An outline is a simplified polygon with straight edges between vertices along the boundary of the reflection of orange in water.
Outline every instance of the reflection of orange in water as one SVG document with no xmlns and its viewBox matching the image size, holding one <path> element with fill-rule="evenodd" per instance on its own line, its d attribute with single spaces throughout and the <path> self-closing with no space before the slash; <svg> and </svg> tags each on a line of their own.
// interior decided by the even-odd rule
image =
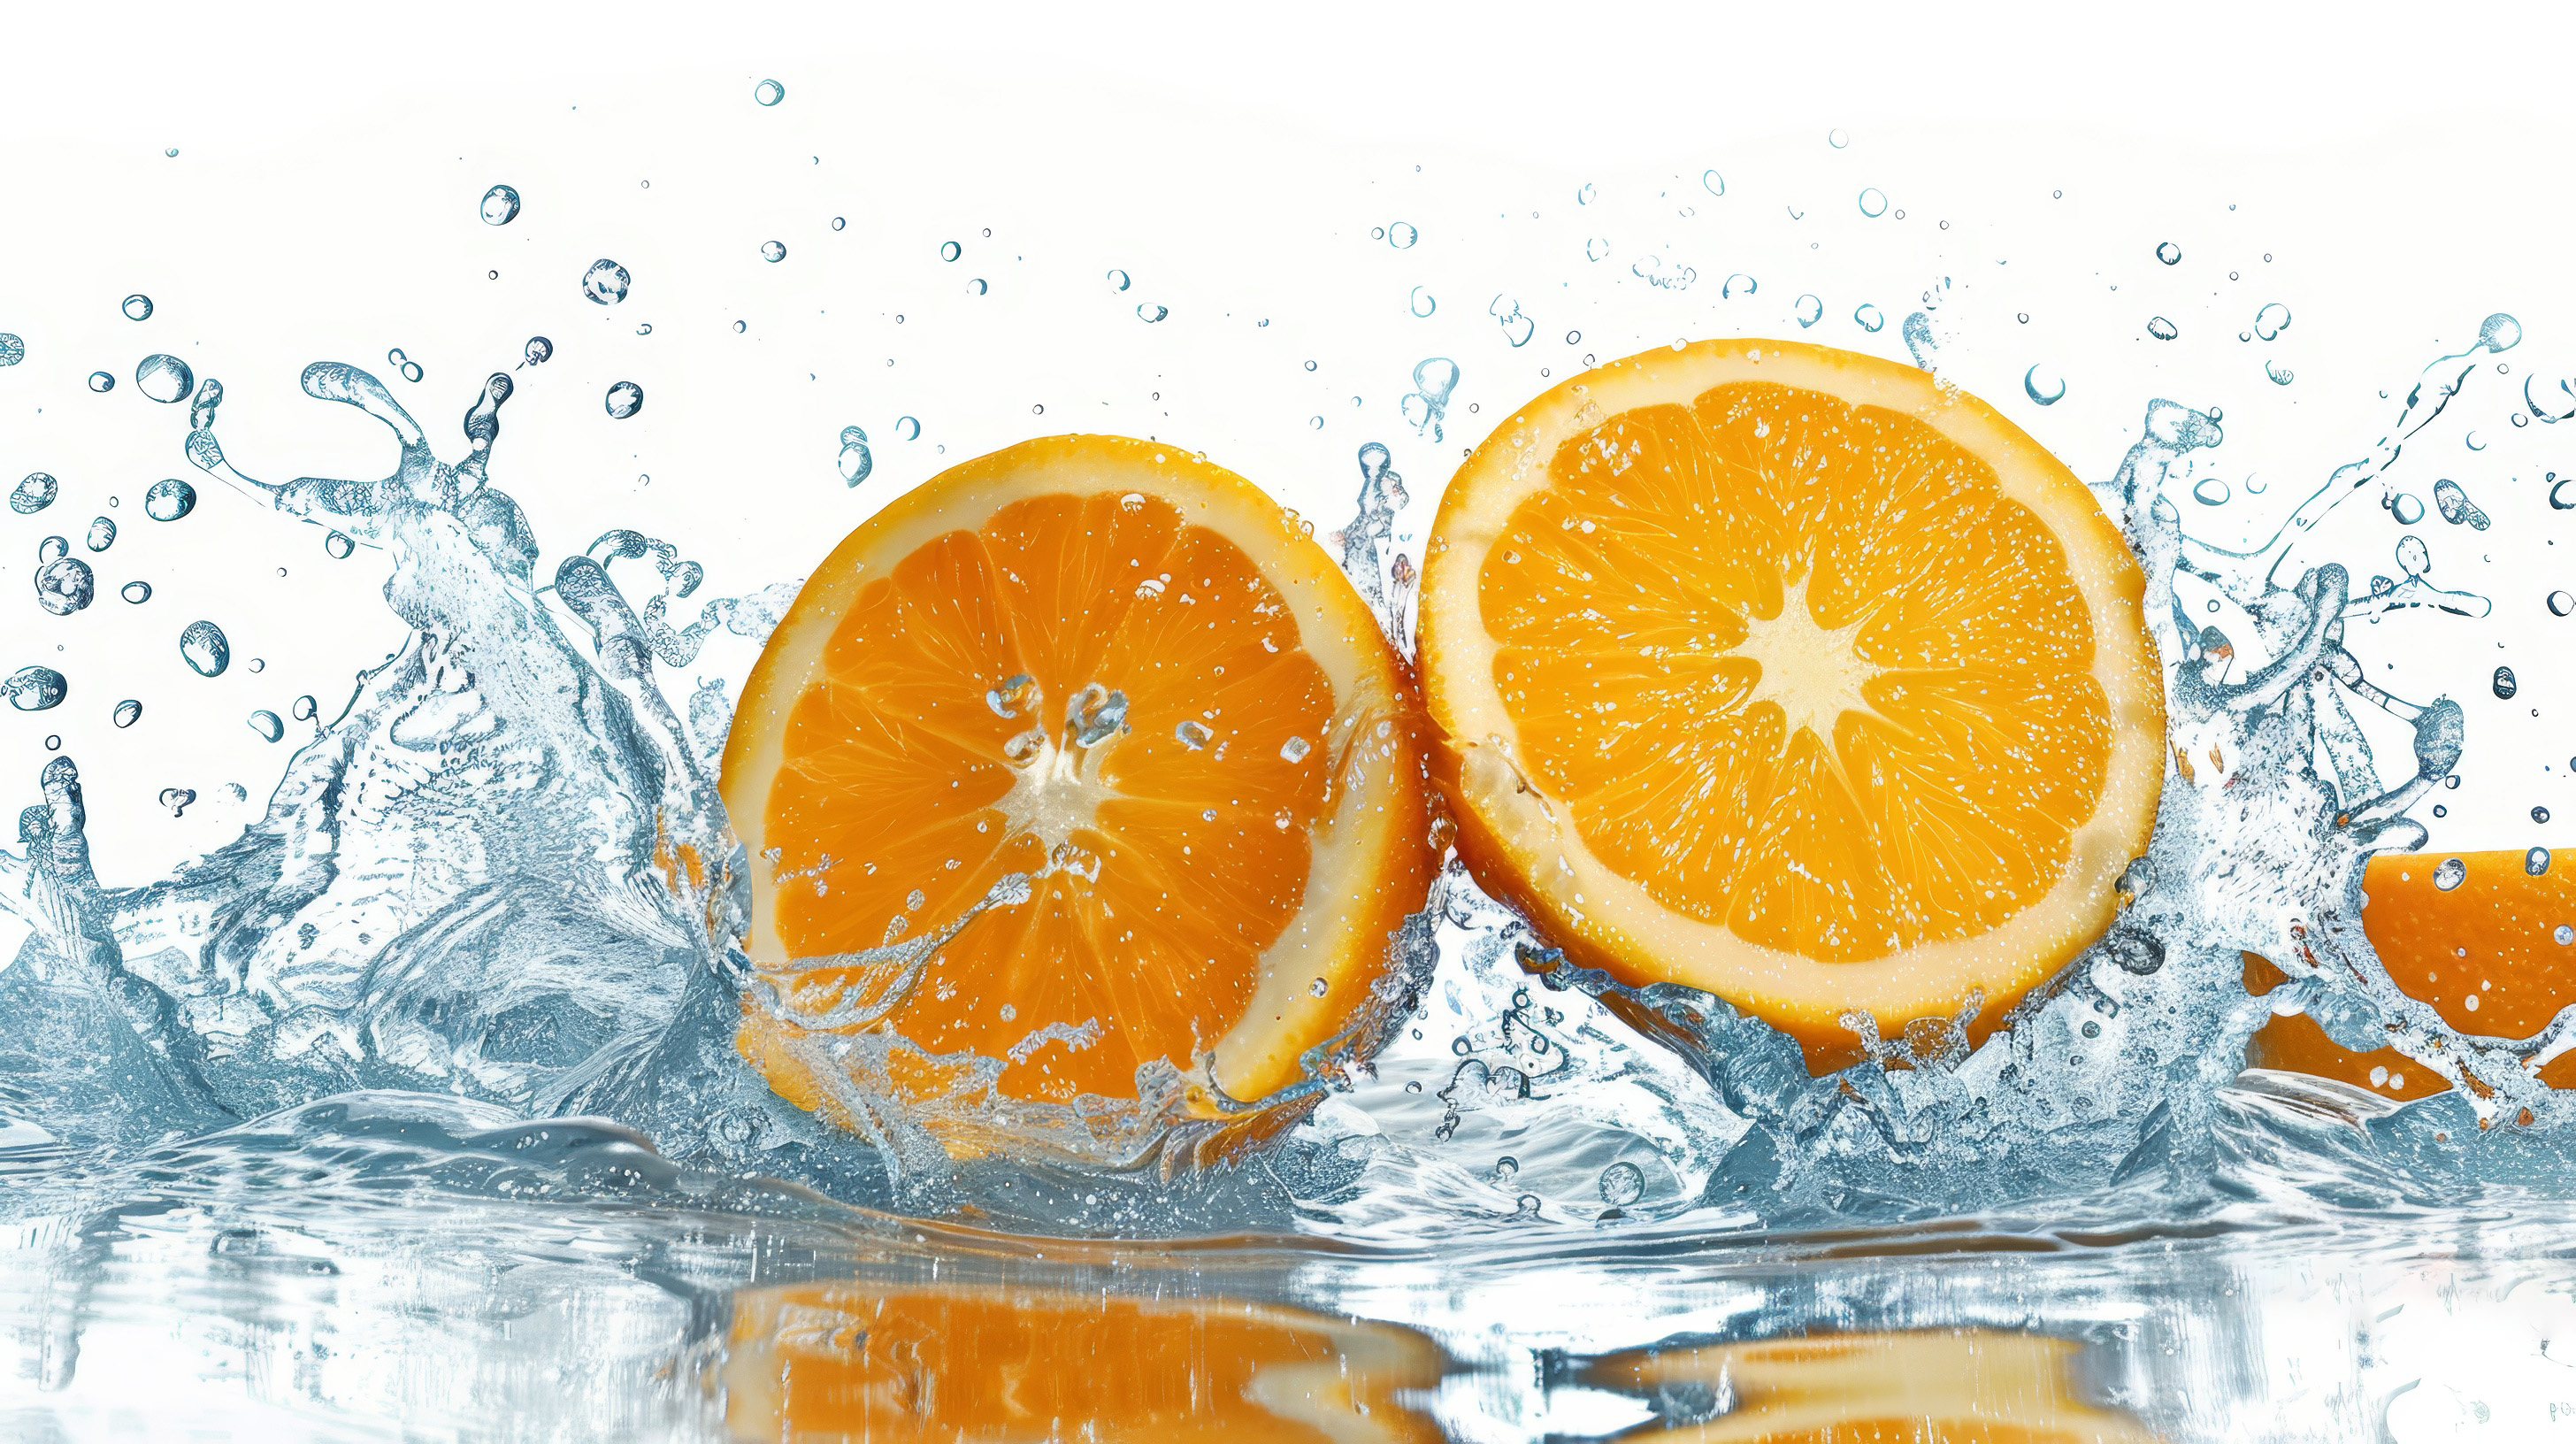
<svg viewBox="0 0 2576 1444">
<path fill-rule="evenodd" d="M 1731 1406 L 1714 1418 L 1632 1438 L 1708 1444 L 2150 1444 L 2155 1437 L 2126 1416 L 2087 1404 L 2074 1387 L 2072 1368 L 2078 1343 L 2042 1336 L 1960 1329 L 1833 1336 L 1634 1352 L 1600 1359 L 1586 1371 L 1585 1383 L 1645 1395 L 1698 1385 Z"/>
<path fill-rule="evenodd" d="M 2431 1004 L 2447 1023 L 2465 1033 L 2514 1037 L 2531 1036 L 2576 997 L 2576 941 L 2559 943 L 2557 929 L 2576 925 L 2576 868 L 2560 866 L 2533 877 L 2520 850 L 2456 854 L 2467 870 L 2460 886 L 2446 891 L 2434 884 L 2435 870 L 2450 856 L 2420 853 L 2372 858 L 2365 873 L 2364 929 L 2391 977 L 2408 994 Z M 2358 1054 L 2336 1045 L 2310 1018 L 2276 1018 L 2255 1037 L 2247 1053 L 2252 1064 L 2333 1078 L 2400 1100 L 2428 1096 L 2449 1086 L 2436 1073 L 2393 1048 Z M 2282 972 L 2249 954 L 2246 985 L 2259 994 L 2282 982 Z M 2576 1087 L 2576 1053 L 2545 1066 L 2539 1077 L 2554 1088 Z"/>
<path fill-rule="evenodd" d="M 725 1375 L 728 1426 L 736 1440 L 807 1441 L 1215 1441 L 1238 1444 L 1437 1441 L 1440 1430 L 1397 1392 L 1430 1389 L 1441 1376 L 1441 1355 L 1429 1340 L 1411 1330 L 1229 1300 L 1171 1301 L 1005 1288 L 883 1289 L 847 1282 L 768 1288 L 737 1297 Z"/>
</svg>

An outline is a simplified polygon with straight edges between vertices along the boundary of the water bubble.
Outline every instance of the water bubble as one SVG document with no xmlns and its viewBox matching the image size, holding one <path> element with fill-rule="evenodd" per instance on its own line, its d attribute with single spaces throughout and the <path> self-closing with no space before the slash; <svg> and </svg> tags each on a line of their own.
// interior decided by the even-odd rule
<svg viewBox="0 0 2576 1444">
<path fill-rule="evenodd" d="M 1853 319 L 1864 331 L 1875 333 L 1884 327 L 1884 315 L 1874 304 L 1862 303 L 1853 314 Z"/>
<path fill-rule="evenodd" d="M 2576 926 L 2561 924 L 2556 927 L 2553 933 L 2553 939 L 2559 946 L 2568 946 L 2576 943 Z"/>
<path fill-rule="evenodd" d="M 185 808 L 196 801 L 196 794 L 193 790 L 178 788 L 165 788 L 158 795 L 158 804 L 170 810 L 172 817 L 183 817 Z"/>
<path fill-rule="evenodd" d="M 345 559 L 351 555 L 354 549 L 353 539 L 337 530 L 329 531 L 324 540 L 325 553 L 334 559 Z"/>
<path fill-rule="evenodd" d="M 2410 534 L 2401 538 L 2395 550 L 2395 557 L 2402 570 L 2409 576 L 2422 576 L 2429 572 L 2431 565 L 2428 549 L 2420 538 Z"/>
<path fill-rule="evenodd" d="M 2478 337 L 2479 344 L 2492 353 L 2500 353 L 2517 345 L 2522 337 L 2522 331 L 2516 318 L 2504 313 L 2494 313 L 2485 318 L 2481 325 Z"/>
<path fill-rule="evenodd" d="M 2547 600 L 2547 605 L 2552 614 L 2563 617 L 2576 612 L 2576 597 L 2563 589 L 2551 593 Z"/>
<path fill-rule="evenodd" d="M 1518 348 L 1527 344 L 1534 334 L 1535 321 L 1523 314 L 1516 299 L 1498 294 L 1489 304 L 1489 314 L 1496 318 L 1511 346 Z"/>
<path fill-rule="evenodd" d="M 117 532 L 116 523 L 102 514 L 94 518 L 87 531 L 85 542 L 88 550 L 94 553 L 104 551 L 113 545 Z"/>
<path fill-rule="evenodd" d="M 1604 1168 L 1599 1176 L 1598 1191 L 1604 1203 L 1615 1208 L 1625 1208 L 1643 1196 L 1645 1185 L 1644 1173 L 1634 1164 L 1620 1160 Z"/>
<path fill-rule="evenodd" d="M 200 620 L 191 623 L 184 629 L 179 640 L 179 649 L 184 660 L 199 675 L 210 678 L 221 675 L 228 667 L 230 659 L 229 643 L 224 633 L 212 621 Z"/>
<path fill-rule="evenodd" d="M 2276 385 L 2287 386 L 2295 380 L 2295 373 L 2291 368 L 2281 365 L 2277 361 L 2267 360 L 2264 367 L 2265 375 Z"/>
<path fill-rule="evenodd" d="M 0 367 L 14 366 L 23 361 L 25 354 L 25 346 L 22 338 L 14 333 L 0 333 Z"/>
<path fill-rule="evenodd" d="M 2155 253 L 2157 260 L 2168 266 L 2177 265 L 2182 255 L 2179 245 L 2169 240 L 2159 244 Z"/>
<path fill-rule="evenodd" d="M 2043 371 L 2043 366 L 2034 364 L 2026 371 L 2024 381 L 2025 391 L 2032 401 L 2042 406 L 2053 405 L 2066 395 L 2066 380 L 2052 370 Z"/>
<path fill-rule="evenodd" d="M 45 537 L 39 544 L 37 553 L 39 566 L 67 557 L 70 549 L 67 539 L 58 535 Z"/>
<path fill-rule="evenodd" d="M 1123 292 L 1129 289 L 1131 282 L 1130 274 L 1120 269 L 1112 269 L 1105 274 L 1114 292 Z"/>
<path fill-rule="evenodd" d="M 968 284 L 968 294 L 979 296 L 988 293 L 988 282 L 982 278 L 974 278 Z"/>
<path fill-rule="evenodd" d="M 582 291 L 585 297 L 596 304 L 605 306 L 622 302 L 627 296 L 631 287 L 631 276 L 627 269 L 610 259 L 603 258 L 596 261 L 586 270 L 581 281 Z"/>
<path fill-rule="evenodd" d="M 1741 295 L 1752 295 L 1758 290 L 1758 282 L 1748 274 L 1736 273 L 1727 277 L 1721 288 L 1721 299 L 1729 299 Z"/>
<path fill-rule="evenodd" d="M 962 247 L 959 242 L 951 240 L 942 243 L 939 249 L 940 259 L 945 262 L 953 262 L 959 259 L 962 254 Z"/>
<path fill-rule="evenodd" d="M 1188 749 L 1194 751 L 1203 750 L 1213 739 L 1213 730 L 1197 720 L 1184 720 L 1175 726 L 1175 739 Z"/>
<path fill-rule="evenodd" d="M 760 254 L 765 261 L 772 263 L 782 262 L 788 250 L 782 242 L 774 239 L 763 242 L 760 247 Z"/>
<path fill-rule="evenodd" d="M 854 487 L 864 481 L 872 471 L 872 458 L 863 429 L 854 425 L 843 428 L 840 434 L 840 448 L 836 465 L 846 484 Z"/>
<path fill-rule="evenodd" d="M 737 319 L 733 324 L 734 331 L 738 334 L 744 334 L 747 330 L 747 322 Z"/>
<path fill-rule="evenodd" d="M 1721 174 L 1714 169 L 1704 170 L 1701 184 L 1713 195 L 1721 196 L 1725 195 L 1725 183 Z"/>
<path fill-rule="evenodd" d="M 2253 324 L 2255 334 L 2264 340 L 2272 340 L 2289 327 L 2292 315 L 2286 307 L 2277 303 L 2268 303 L 2259 309 Z"/>
<path fill-rule="evenodd" d="M 166 404 L 186 400 L 194 388 L 195 378 L 187 364 L 174 356 L 154 353 L 139 363 L 135 372 L 135 384 L 149 399 Z"/>
<path fill-rule="evenodd" d="M 30 515 L 42 511 L 53 503 L 59 494 L 59 484 L 56 478 L 47 473 L 35 472 L 24 477 L 10 493 L 9 502 L 11 510 L 22 515 Z"/>
<path fill-rule="evenodd" d="M 513 187 L 506 184 L 495 184 L 487 190 L 480 202 L 480 216 L 487 225 L 500 226 L 508 224 L 520 214 L 522 204 L 520 195 Z"/>
<path fill-rule="evenodd" d="M 146 320 L 153 314 L 154 304 L 149 296 L 139 293 L 127 295 L 121 303 L 121 310 L 129 319 L 139 322 Z"/>
<path fill-rule="evenodd" d="M 529 339 L 523 349 L 524 365 L 540 365 L 551 359 L 554 348 L 549 338 L 542 336 L 536 336 Z"/>
<path fill-rule="evenodd" d="M 22 711 L 43 711 L 59 705 L 68 693 L 67 679 L 59 672 L 40 666 L 26 666 L 0 683 L 0 690 L 6 690 L 12 707 Z"/>
<path fill-rule="evenodd" d="M 611 385 L 605 395 L 604 404 L 607 414 L 613 419 L 629 419 L 640 411 L 644 400 L 643 392 L 640 386 L 630 381 L 621 381 Z"/>
<path fill-rule="evenodd" d="M 1888 199 L 1883 191 L 1875 187 L 1865 187 L 1859 192 L 1857 202 L 1860 211 L 1865 217 L 1876 218 L 1884 214 L 1888 207 Z"/>
<path fill-rule="evenodd" d="M 1823 312 L 1823 304 L 1820 298 L 1810 293 L 1799 296 L 1793 304 L 1794 314 L 1801 328 L 1811 327 L 1821 319 Z"/>
<path fill-rule="evenodd" d="M 2494 670 L 2491 681 L 2492 694 L 2499 699 L 2510 699 L 2518 693 L 2518 681 L 2510 666 L 2499 666 Z"/>
<path fill-rule="evenodd" d="M 291 705 L 292 716 L 298 720 L 310 720 L 316 717 L 318 710 L 317 699 L 309 693 L 297 697 Z"/>
<path fill-rule="evenodd" d="M 1140 319 L 1149 324 L 1158 323 L 1168 316 L 1168 308 L 1160 304 L 1140 303 L 1136 308 L 1136 313 Z"/>
<path fill-rule="evenodd" d="M 2440 862 L 2434 873 L 2434 881 L 2438 890 L 2447 891 L 2457 889 L 2465 879 L 2465 865 L 2462 859 L 2453 857 Z"/>
<path fill-rule="evenodd" d="M 264 741 L 275 743 L 282 738 L 284 730 L 283 722 L 273 711 L 257 710 L 250 714 L 246 722 Z"/>
<path fill-rule="evenodd" d="M 2178 331 L 2174 323 L 2160 315 L 2151 318 L 2147 325 L 2148 333 L 2156 339 L 2169 341 L 2178 337 Z"/>
<path fill-rule="evenodd" d="M 830 223 L 830 229 L 836 232 L 844 230 L 846 226 L 846 218 L 835 216 Z"/>
<path fill-rule="evenodd" d="M 1408 300 L 1408 309 L 1416 318 L 1427 318 L 1436 311 L 1436 300 L 1424 287 L 1416 286 L 1411 291 Z"/>
<path fill-rule="evenodd" d="M 130 727 L 141 717 L 142 707 L 138 700 L 128 699 L 119 702 L 113 710 L 111 719 L 114 725 L 121 729 Z"/>
<path fill-rule="evenodd" d="M 2231 490 L 2227 482 L 2217 477 L 2205 477 L 2193 487 L 2192 496 L 2201 504 L 2214 506 L 2223 504 L 2231 499 Z"/>
<path fill-rule="evenodd" d="M 638 324 L 635 334 L 639 336 L 650 336 L 653 332 L 653 326 L 649 323 Z"/>
<path fill-rule="evenodd" d="M 2530 817 L 2535 824 L 2546 824 L 2550 819 L 2549 810 L 2544 806 L 2534 806 L 2530 812 Z"/>
<path fill-rule="evenodd" d="M 1588 205 L 1597 196 L 1597 189 L 1593 183 L 1586 182 L 1577 189 L 1576 198 L 1578 205 Z"/>
<path fill-rule="evenodd" d="M 2462 486 L 2454 480 L 2445 478 L 2435 481 L 2434 492 L 2436 505 L 2446 521 L 2455 525 L 2465 524 L 2476 530 L 2485 531 L 2491 523 L 2489 517 L 2470 500 Z"/>
<path fill-rule="evenodd" d="M 104 371 L 93 371 L 87 379 L 88 388 L 95 393 L 105 393 L 113 390 L 117 379 L 111 374 Z"/>
<path fill-rule="evenodd" d="M 33 580 L 40 607 L 49 614 L 60 616 L 76 613 L 90 605 L 95 596 L 95 576 L 86 562 L 66 556 L 56 556 L 39 566 Z"/>
<path fill-rule="evenodd" d="M 137 579 L 126 583 L 120 590 L 120 595 L 126 603 L 139 605 L 148 601 L 154 592 L 149 582 Z"/>
<path fill-rule="evenodd" d="M 921 432 L 921 424 L 913 417 L 906 415 L 898 418 L 894 430 L 899 439 L 907 441 L 917 439 Z"/>
<path fill-rule="evenodd" d="M 2563 510 L 2576 509 L 2576 477 L 2563 480 L 2556 479 L 2556 473 L 2551 473 L 2548 479 L 2554 482 L 2547 498 L 2552 509 Z"/>
<path fill-rule="evenodd" d="M 755 86 L 754 95 L 755 102 L 764 107 L 775 106 L 783 100 L 785 93 L 783 85 L 774 79 L 764 79 Z"/>
<path fill-rule="evenodd" d="M 2390 512 L 2400 524 L 2411 526 L 2420 522 L 2426 516 L 2422 501 L 2409 493 L 2397 493 L 2388 503 Z"/>
<path fill-rule="evenodd" d="M 1587 259 L 1596 263 L 1606 258 L 1610 253 L 1611 245 L 1607 238 L 1591 238 L 1585 243 L 1585 252 Z"/>
<path fill-rule="evenodd" d="M 1846 131 L 1839 128 L 1829 130 L 1827 138 L 1829 144 L 1832 148 L 1839 149 L 1847 147 L 1849 143 L 1849 137 Z"/>
<path fill-rule="evenodd" d="M 1391 247 L 1398 249 L 1409 249 L 1418 242 L 1418 229 L 1409 223 L 1398 221 L 1386 227 L 1386 238 Z"/>
</svg>

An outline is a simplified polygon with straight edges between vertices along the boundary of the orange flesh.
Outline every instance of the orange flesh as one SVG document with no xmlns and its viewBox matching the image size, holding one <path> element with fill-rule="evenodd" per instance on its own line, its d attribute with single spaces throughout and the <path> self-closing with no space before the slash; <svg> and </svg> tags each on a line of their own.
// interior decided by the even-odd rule
<svg viewBox="0 0 2576 1444">
<path fill-rule="evenodd" d="M 2399 988 L 2434 1007 L 2448 1024 L 2468 1034 L 2529 1037 L 2576 998 L 2576 945 L 2557 942 L 2557 928 L 2576 924 L 2576 870 L 2558 866 L 2537 877 L 2528 874 L 2523 851 L 2457 853 L 2467 869 L 2459 887 L 2445 891 L 2434 885 L 2434 872 L 2447 855 L 2419 854 L 2373 857 L 2365 873 L 2364 931 Z M 2392 1048 L 2358 1053 L 2340 1047 L 2306 1016 L 2274 1018 L 2248 1046 L 2249 1063 L 2340 1080 L 2398 1100 L 2429 1096 L 2450 1086 L 2437 1073 Z M 2545 1066 L 2538 1076 L 2555 1088 L 2576 1088 L 2576 1053 Z M 2259 993 L 2277 985 L 2284 975 L 2260 959 L 2249 959 L 2248 987 Z"/>
<path fill-rule="evenodd" d="M 1734 383 L 1682 405 L 1632 409 L 1561 445 L 1549 467 L 1553 484 L 1524 500 L 1479 577 L 1485 624 L 1500 643 L 1493 674 L 1528 756 L 1596 853 L 1667 907 L 1766 946 L 1833 963 L 1873 959 L 1929 941 L 1980 935 L 2051 889 L 2065 867 L 2073 825 L 2093 814 L 2110 754 L 2110 715 L 2094 678 L 2092 623 L 2057 540 L 2026 507 L 2000 495 L 1991 467 L 1922 422 L 1776 384 Z"/>
<path fill-rule="evenodd" d="M 1395 1393 L 1437 1384 L 1440 1358 L 1428 1339 L 1389 1325 L 1351 1324 L 1240 1303 L 1148 1303 L 1126 1298 L 969 1288 L 913 1292 L 881 1291 L 854 1284 L 819 1284 L 758 1291 L 737 1300 L 727 1372 L 727 1425 L 740 1440 L 960 1440 L 1226 1441 L 1230 1444 L 1346 1440 L 1435 1441 L 1440 1430 Z"/>
</svg>

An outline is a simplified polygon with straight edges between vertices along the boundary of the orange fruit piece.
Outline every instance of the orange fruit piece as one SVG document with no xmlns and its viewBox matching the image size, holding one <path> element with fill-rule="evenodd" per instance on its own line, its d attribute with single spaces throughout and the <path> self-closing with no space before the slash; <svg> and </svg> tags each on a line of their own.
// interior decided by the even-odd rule
<svg viewBox="0 0 2576 1444">
<path fill-rule="evenodd" d="M 847 1106 L 811 1040 L 882 1026 L 920 1050 L 906 1085 L 920 1093 L 984 1085 L 1017 1099 L 1135 1098 L 1139 1067 L 1161 1063 L 1249 1102 L 1301 1079 L 1300 1057 L 1364 1015 L 1393 930 L 1423 898 L 1431 868 L 1417 713 L 1403 669 L 1366 605 L 1305 528 L 1247 481 L 1171 445 L 1099 435 L 1031 440 L 943 472 L 854 531 L 811 576 L 747 682 L 722 768 L 722 794 L 753 863 L 747 955 L 788 1007 L 750 1010 L 737 1045 L 784 1097 L 829 1116 Z M 986 1059 L 986 1073 L 922 1061 Z"/>
<path fill-rule="evenodd" d="M 2154 1436 L 2128 1416 L 2085 1403 L 2074 1384 L 2073 1364 L 2081 1345 L 2065 1339 L 1970 1329 L 1832 1336 L 1642 1351 L 1597 1360 L 1585 1370 L 1587 1383 L 1653 1397 L 1696 1386 L 1733 1403 L 1709 1421 L 1629 1436 L 1639 1439 L 1707 1444 L 2152 1444 Z"/>
<path fill-rule="evenodd" d="M 742 1442 L 965 1440 L 1225 1441 L 1229 1444 L 1400 1444 L 1441 1439 L 1437 1425 L 1397 1395 L 1438 1385 L 1443 1365 L 1437 1346 L 1409 1329 L 1226 1300 L 1147 1300 L 1090 1293 L 972 1287 L 907 1290 L 835 1282 L 758 1290 L 737 1297 L 725 1373 L 728 1428 Z"/>
<path fill-rule="evenodd" d="M 1983 1000 L 1971 1027 L 1980 1031 L 2108 926 L 2120 873 L 2146 845 L 2161 784 L 2163 723 L 2158 665 L 2139 613 L 2144 579 L 2084 484 L 1996 411 L 1915 368 L 1809 345 L 1736 339 L 1647 352 L 1571 379 L 1521 408 L 1462 464 L 1441 503 L 1422 582 L 1422 671 L 1463 856 L 1485 887 L 1517 904 L 1566 952 L 1631 984 L 1673 981 L 1713 992 L 1802 1040 L 1813 1064 L 1853 1055 L 1845 1011 L 1868 1012 L 1885 1032 Z"/>
<path fill-rule="evenodd" d="M 2407 994 L 2432 1005 L 2447 1023 L 2464 1033 L 2521 1038 L 2535 1033 L 2576 997 L 2576 877 L 2564 866 L 2533 876 L 2521 851 L 2457 853 L 2465 872 L 2456 888 L 2440 889 L 2434 875 L 2448 855 L 2376 855 L 2365 866 L 2363 928 L 2393 981 Z M 2257 1034 L 2247 1049 L 2250 1064 L 2337 1079 L 2398 1100 L 2427 1096 L 2450 1087 L 2439 1074 L 2390 1047 L 2358 1054 L 2335 1044 L 2315 1022 L 2302 1015 L 2276 1018 Z M 2576 1088 L 2576 1053 L 2544 1065 L 2538 1077 L 2555 1088 Z M 2260 995 L 2286 976 L 2263 959 L 2248 955 L 2247 986 Z"/>
</svg>

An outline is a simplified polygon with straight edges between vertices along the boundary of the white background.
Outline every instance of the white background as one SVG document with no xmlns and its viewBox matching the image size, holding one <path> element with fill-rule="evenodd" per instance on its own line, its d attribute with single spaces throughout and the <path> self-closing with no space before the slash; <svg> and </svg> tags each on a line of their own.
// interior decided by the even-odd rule
<svg viewBox="0 0 2576 1444">
<path fill-rule="evenodd" d="M 102 874 L 134 883 L 225 839 L 254 815 L 294 743 L 263 744 L 243 719 L 315 693 L 327 717 L 402 633 L 376 596 L 383 558 L 326 559 L 319 537 L 187 469 L 184 410 L 137 394 L 134 362 L 165 351 L 226 382 L 225 448 L 254 477 L 382 475 L 392 450 L 374 423 L 296 392 L 305 362 L 411 356 L 427 378 L 392 386 L 451 459 L 478 381 L 542 333 L 558 348 L 507 407 L 492 478 L 527 505 L 552 564 L 613 525 L 673 538 L 709 568 L 701 600 L 796 576 L 871 509 L 951 463 L 1028 435 L 1085 428 L 1156 436 L 1203 449 L 1328 528 L 1347 513 L 1357 445 L 1385 440 L 1413 488 L 1416 541 L 1459 454 L 1498 414 L 1582 366 L 1685 336 L 1779 334 L 1902 357 L 1901 318 L 1933 301 L 1943 367 L 2094 479 L 2113 468 L 2153 395 L 2226 408 L 2228 506 L 2184 509 L 2212 540 L 2250 540 L 2377 435 L 2426 360 L 2465 348 L 2487 312 L 2516 314 L 2529 337 L 2412 447 L 2396 478 L 2419 498 L 2453 475 L 2498 521 L 2483 535 L 2424 521 L 2437 581 L 2495 598 L 2488 622 L 2415 615 L 2355 631 L 2354 648 L 2393 691 L 2466 701 L 2471 749 L 2436 847 L 2546 843 L 2534 803 L 2575 818 L 2562 622 L 2542 602 L 2575 581 L 2576 514 L 2548 510 L 2542 473 L 2576 466 L 2554 426 L 2508 426 L 2521 382 L 2576 373 L 2562 8 L 2170 5 L 2128 17 L 2071 6 L 1211 6 L 771 7 L 513 6 L 19 7 L 0 23 L 0 329 L 26 338 L 27 361 L 0 373 L 0 484 L 51 471 L 64 498 L 40 517 L 0 513 L 0 671 L 39 661 L 71 676 L 71 700 L 46 714 L 0 713 L 0 803 L 27 801 L 50 735 L 83 764 Z M 38 541 L 103 513 L 123 526 L 87 613 L 46 617 L 27 593 Z M 2363 497 L 2301 555 L 2388 574 L 2399 527 Z M 1417 361 L 1452 357 L 1464 374 L 1437 444 L 1398 416 Z M 231 633 L 234 670 L 205 682 L 179 665 L 175 636 L 202 615 Z M 144 521 L 140 492 L 162 475 L 196 480 L 205 503 L 182 524 Z M 602 256 L 636 277 L 623 305 L 592 306 L 577 281 Z M 833 471 L 839 430 L 869 433 L 876 471 L 853 491 Z M 742 673 L 750 648 L 727 638 L 671 682 Z M 515 223 L 485 226 L 477 201 L 497 181 L 525 197 Z M 2021 387 L 2032 364 L 2065 376 L 2067 399 L 2044 410 Z M 612 422 L 600 399 L 617 379 L 645 387 L 643 414 Z M 2272 343 L 2237 338 L 2275 300 L 2296 318 Z M 1536 334 L 1515 349 L 1489 310 L 1516 300 Z M 201 795 L 182 820 L 151 805 L 173 785 Z M 2524 684 L 2511 705 L 2487 692 L 2499 661 Z M 105 723 L 121 697 L 146 705 L 130 732 Z M 134 576 L 159 588 L 140 608 L 113 596 Z M 1421 240 L 1398 251 L 1375 233 L 1402 220 Z M 119 314 L 129 291 L 154 298 L 147 323 Z M 1811 331 L 1792 318 L 1804 292 L 1825 309 Z"/>
</svg>

